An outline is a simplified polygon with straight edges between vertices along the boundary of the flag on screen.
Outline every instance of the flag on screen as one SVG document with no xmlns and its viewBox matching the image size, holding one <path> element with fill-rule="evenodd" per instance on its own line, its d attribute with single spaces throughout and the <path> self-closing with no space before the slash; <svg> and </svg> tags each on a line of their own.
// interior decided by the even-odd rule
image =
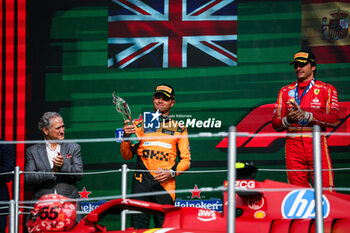
<svg viewBox="0 0 350 233">
<path fill-rule="evenodd" d="M 174 67 L 226 66 L 237 66 L 237 1 L 233 0 L 145 0 L 112 0 L 112 4 L 109 8 L 108 27 L 108 68 L 132 68 L 157 67 L 161 68 Z"/>
<path fill-rule="evenodd" d="M 350 62 L 350 45 L 349 22 L 350 0 L 331 1 L 321 0 L 304 0 L 302 7 L 302 23 L 303 47 L 310 47 L 317 57 L 317 63 L 345 63 Z"/>
</svg>

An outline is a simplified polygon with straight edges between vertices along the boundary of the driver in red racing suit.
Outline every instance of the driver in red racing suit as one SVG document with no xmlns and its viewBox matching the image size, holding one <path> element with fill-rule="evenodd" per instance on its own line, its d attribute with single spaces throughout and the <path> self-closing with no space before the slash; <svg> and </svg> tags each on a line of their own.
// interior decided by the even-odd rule
<svg viewBox="0 0 350 233">
<path fill-rule="evenodd" d="M 157 86 L 153 97 L 154 109 L 160 116 L 160 127 L 150 129 L 144 127 L 143 120 L 135 120 L 133 125 L 127 125 L 128 121 L 125 121 L 124 128 L 124 138 L 135 132 L 138 138 L 144 138 L 134 145 L 127 141 L 122 141 L 121 148 L 121 154 L 124 159 L 129 160 L 137 153 L 137 165 L 136 169 L 141 170 L 134 173 L 132 184 L 132 193 L 140 193 L 162 191 L 167 191 L 170 193 L 163 195 L 157 195 L 138 197 L 135 199 L 154 202 L 161 204 L 169 204 L 174 205 L 175 197 L 175 181 L 175 176 L 179 175 L 182 171 L 186 171 L 190 166 L 190 156 L 189 143 L 187 129 L 169 117 L 170 109 L 175 103 L 175 95 L 174 90 L 170 85 L 164 84 Z M 131 225 L 136 229 L 142 229 L 149 228 L 150 214 L 135 214 L 131 216 Z M 154 217 L 155 227 L 162 227 L 164 216 L 155 216 Z M 179 161 L 175 161 L 179 155 Z M 150 139 L 145 138 L 143 137 L 149 137 Z"/>
<path fill-rule="evenodd" d="M 339 110 L 337 90 L 331 85 L 315 79 L 314 74 L 316 70 L 316 59 L 312 52 L 308 51 L 301 51 L 295 54 L 294 58 L 290 64 L 294 64 L 294 69 L 298 80 L 282 88 L 279 92 L 273 115 L 272 126 L 277 131 L 281 131 L 287 129 L 287 133 L 293 133 L 293 135 L 288 135 L 286 139 L 285 151 L 286 155 L 286 166 L 287 170 L 313 170 L 313 152 L 312 125 L 320 125 L 322 132 L 326 132 L 325 127 L 336 127 L 339 122 Z M 322 186 L 327 187 L 330 192 L 334 186 L 334 180 L 331 161 L 326 137 L 322 134 L 321 140 L 322 182 Z M 287 171 L 288 179 L 289 183 L 307 187 L 310 187 L 309 180 L 309 171 Z M 313 181 L 313 172 L 311 172 L 311 177 Z"/>
</svg>

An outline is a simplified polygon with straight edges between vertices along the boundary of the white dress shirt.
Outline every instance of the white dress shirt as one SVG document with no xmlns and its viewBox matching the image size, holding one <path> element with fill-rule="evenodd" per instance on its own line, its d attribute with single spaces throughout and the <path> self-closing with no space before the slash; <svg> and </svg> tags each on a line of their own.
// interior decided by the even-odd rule
<svg viewBox="0 0 350 233">
<path fill-rule="evenodd" d="M 46 143 L 46 148 L 47 154 L 51 169 L 53 168 L 53 161 L 52 161 L 54 157 L 56 157 L 60 151 L 61 146 L 62 145 L 58 144 L 55 150 L 53 150 L 50 143 L 46 140 L 45 139 Z M 56 195 L 57 193 L 56 188 L 54 192 Z"/>
<path fill-rule="evenodd" d="M 45 139 L 46 143 L 46 148 L 48 159 L 50 163 L 50 167 L 53 168 L 53 161 L 52 161 L 54 157 L 56 157 L 60 151 L 60 144 L 58 144 L 55 150 L 52 149 L 51 144 L 47 141 Z"/>
</svg>

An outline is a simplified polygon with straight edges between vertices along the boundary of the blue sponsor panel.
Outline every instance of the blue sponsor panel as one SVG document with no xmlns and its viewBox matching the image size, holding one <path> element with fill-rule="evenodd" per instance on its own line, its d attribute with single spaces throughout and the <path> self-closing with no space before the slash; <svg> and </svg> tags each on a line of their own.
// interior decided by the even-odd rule
<svg viewBox="0 0 350 233">
<path fill-rule="evenodd" d="M 87 213 L 89 213 L 97 208 L 101 205 L 107 202 L 108 201 L 98 201 L 94 202 L 81 202 L 81 206 L 82 212 Z"/>
<path fill-rule="evenodd" d="M 284 199 L 282 203 L 282 209 L 281 207 L 282 214 L 284 218 L 299 219 L 304 219 L 315 218 L 315 198 L 314 200 L 315 195 L 313 190 L 309 190 L 303 189 L 305 190 L 296 190 L 289 193 Z M 323 213 L 323 218 L 325 218 L 329 215 L 330 209 L 330 205 L 328 199 L 324 196 L 322 197 Z"/>
<path fill-rule="evenodd" d="M 175 206 L 178 207 L 194 207 L 208 209 L 217 211 L 221 211 L 223 210 L 222 206 L 222 200 L 217 198 L 212 198 L 205 200 L 184 200 L 180 198 L 177 198 L 175 201 Z"/>
<path fill-rule="evenodd" d="M 122 142 L 123 134 L 124 133 L 123 128 L 119 128 L 115 130 L 115 132 L 116 142 L 122 143 L 120 142 Z"/>
</svg>

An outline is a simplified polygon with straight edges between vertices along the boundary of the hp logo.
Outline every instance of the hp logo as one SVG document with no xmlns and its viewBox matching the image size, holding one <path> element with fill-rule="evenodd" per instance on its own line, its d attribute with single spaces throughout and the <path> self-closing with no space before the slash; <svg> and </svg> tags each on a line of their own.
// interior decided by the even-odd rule
<svg viewBox="0 0 350 233">
<path fill-rule="evenodd" d="M 289 193 L 284 199 L 282 203 L 281 211 L 284 218 L 299 219 L 315 218 L 315 206 L 314 191 L 304 189 L 306 190 L 296 190 Z M 325 218 L 329 215 L 330 209 L 330 205 L 328 199 L 323 195 L 322 199 L 323 211 L 323 218 Z"/>
</svg>

